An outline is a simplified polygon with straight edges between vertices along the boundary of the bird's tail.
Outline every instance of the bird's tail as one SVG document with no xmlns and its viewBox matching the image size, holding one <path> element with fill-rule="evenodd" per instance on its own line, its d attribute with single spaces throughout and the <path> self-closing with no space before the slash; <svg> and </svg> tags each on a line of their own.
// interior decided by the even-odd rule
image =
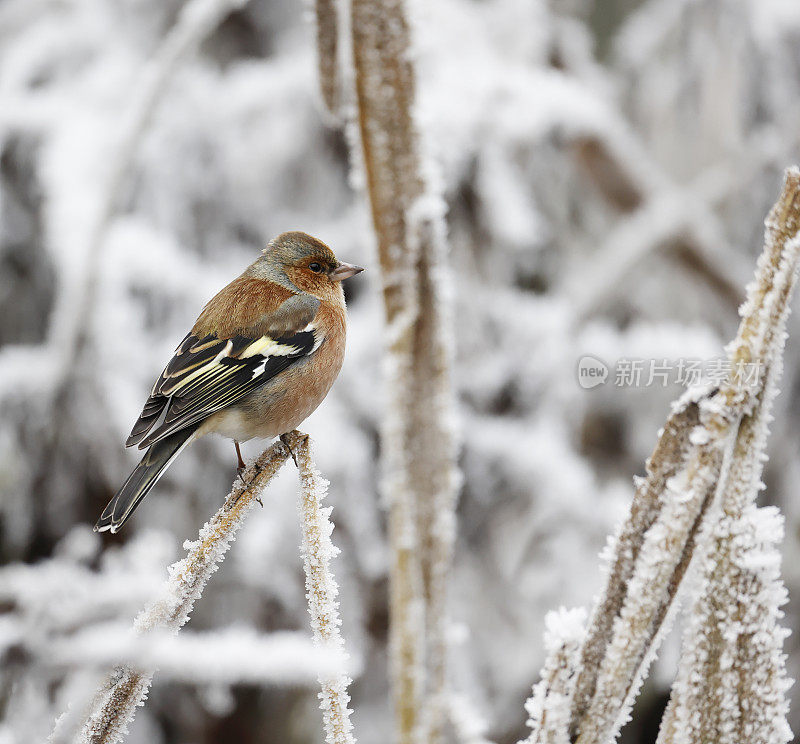
<svg viewBox="0 0 800 744">
<path fill-rule="evenodd" d="M 199 426 L 198 424 L 179 431 L 151 445 L 140 462 L 104 509 L 94 528 L 95 532 L 109 530 L 113 533 L 118 532 L 174 459 L 188 443 L 194 433 Z"/>
</svg>

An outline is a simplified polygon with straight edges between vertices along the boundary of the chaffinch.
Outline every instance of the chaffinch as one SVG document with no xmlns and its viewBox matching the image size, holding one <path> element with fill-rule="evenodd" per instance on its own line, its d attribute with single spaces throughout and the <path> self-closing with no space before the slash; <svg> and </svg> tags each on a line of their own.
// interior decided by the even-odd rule
<svg viewBox="0 0 800 744">
<path fill-rule="evenodd" d="M 302 232 L 286 232 L 274 239 L 255 262 L 210 300 L 155 383 L 125 445 L 146 449 L 146 454 L 102 512 L 94 530 L 117 532 L 183 448 L 196 438 L 215 431 L 234 440 L 240 468 L 244 467 L 238 443 L 253 438 L 272 438 L 297 428 L 322 402 L 339 373 L 345 353 L 346 311 L 341 281 L 363 271 L 360 267 L 338 261 L 326 244 Z"/>
</svg>

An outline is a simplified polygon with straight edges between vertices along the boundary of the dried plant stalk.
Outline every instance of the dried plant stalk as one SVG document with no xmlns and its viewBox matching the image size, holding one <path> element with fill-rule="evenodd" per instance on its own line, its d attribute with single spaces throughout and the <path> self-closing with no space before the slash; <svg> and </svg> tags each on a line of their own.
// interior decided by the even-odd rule
<svg viewBox="0 0 800 744">
<path fill-rule="evenodd" d="M 647 476 L 638 486 L 630 513 L 615 544 L 611 570 L 605 591 L 592 616 L 583 650 L 572 708 L 571 734 L 582 744 L 606 742 L 617 734 L 628 712 L 694 550 L 702 520 L 716 492 L 721 493 L 741 475 L 739 461 L 743 456 L 737 446 L 741 424 L 761 400 L 768 375 L 761 378 L 758 385 L 743 386 L 734 373 L 748 365 L 761 362 L 768 370 L 780 362 L 784 334 L 783 329 L 798 262 L 798 242 L 795 238 L 800 224 L 800 170 L 788 170 L 781 195 L 766 222 L 765 249 L 759 261 L 755 281 L 749 286 L 738 334 L 727 350 L 733 376 L 721 383 L 717 389 L 690 392 L 670 418 L 647 465 Z"/>
<path fill-rule="evenodd" d="M 634 497 L 634 505 L 617 542 L 612 569 L 605 596 L 592 617 L 583 651 L 575 691 L 574 720 L 579 720 L 580 742 L 608 741 L 637 688 L 655 641 L 675 597 L 692 555 L 703 516 L 710 505 L 723 464 L 729 433 L 725 429 L 712 441 L 698 449 L 691 445 L 691 434 L 707 424 L 704 408 L 705 399 L 685 401 L 668 422 L 667 430 L 679 429 L 679 444 L 689 444 L 678 450 L 676 461 L 662 461 L 665 450 L 658 446 L 649 460 L 648 475 L 640 485 Z M 693 429 L 683 428 L 697 420 Z M 655 497 L 655 503 L 648 503 L 648 497 Z"/>
<path fill-rule="evenodd" d="M 757 487 L 767 434 L 766 427 L 776 378 L 780 370 L 788 306 L 800 260 L 800 170 L 791 167 L 786 173 L 783 189 L 766 222 L 765 246 L 745 303 L 737 336 L 727 348 L 730 375 L 716 387 L 697 387 L 687 393 L 675 407 L 647 464 L 647 477 L 638 480 L 631 509 L 614 544 L 606 587 L 592 614 L 575 672 L 568 727 L 548 733 L 542 726 L 535 727 L 528 742 L 576 741 L 580 744 L 603 744 L 614 739 L 625 721 L 642 678 L 657 647 L 684 576 L 698 544 L 705 517 L 716 497 L 729 517 L 731 512 L 743 515 L 751 509 Z M 760 704 L 773 706 L 765 716 L 774 722 L 773 733 L 782 731 L 779 721 L 783 695 L 780 652 L 774 649 L 781 632 L 775 626 L 779 605 L 772 575 L 773 591 L 765 600 L 765 592 L 753 592 L 734 613 L 757 613 L 769 628 L 772 656 L 760 666 L 775 685 L 763 684 L 764 694 L 750 708 L 755 711 Z M 744 585 L 753 586 L 752 573 L 731 571 L 723 588 L 709 575 L 704 602 L 709 593 L 737 598 L 747 596 Z M 679 711 L 681 688 L 663 724 L 662 742 L 685 741 L 672 736 L 680 714 L 697 720 L 698 707 Z M 747 365 L 761 365 L 765 371 L 753 385 L 742 384 Z M 749 669 L 757 653 L 742 654 L 740 674 Z M 745 523 L 744 530 L 757 531 L 755 525 Z M 762 709 L 752 720 L 764 721 Z M 550 654 L 545 670 L 556 663 Z M 713 625 L 717 616 L 711 613 L 708 622 Z M 718 740 L 701 736 L 689 740 Z M 544 702 L 542 716 L 550 710 Z"/>
<path fill-rule="evenodd" d="M 302 548 L 308 605 L 314 642 L 344 653 L 344 642 L 340 633 L 341 622 L 337 604 L 338 586 L 330 568 L 330 560 L 339 552 L 329 538 L 334 526 L 329 522 L 330 508 L 322 508 L 321 503 L 327 493 L 328 482 L 320 476 L 312 461 L 308 436 L 295 431 L 286 440 L 297 461 L 301 485 L 299 506 L 303 536 Z M 336 677 L 320 679 L 322 689 L 320 695 L 327 744 L 355 744 L 350 716 L 348 687 L 352 680 L 343 674 Z"/>
<path fill-rule="evenodd" d="M 547 614 L 545 637 L 546 661 L 541 676 L 525 706 L 529 716 L 527 723 L 532 731 L 527 741 L 542 744 L 570 744 L 568 733 L 570 717 L 570 704 L 572 700 L 581 647 L 585 634 L 585 613 L 583 609 L 567 611 L 562 608 L 559 612 L 551 612 Z"/>
<path fill-rule="evenodd" d="M 426 710 L 427 741 L 434 744 L 445 740 L 444 726 L 450 715 L 450 691 L 447 678 L 448 590 L 456 533 L 456 499 L 459 477 L 456 467 L 457 450 L 453 424 L 453 406 L 450 370 L 451 351 L 445 330 L 450 324 L 447 279 L 441 271 L 445 241 L 442 221 L 431 217 L 415 225 L 422 249 L 419 253 L 419 307 L 415 331 L 411 401 L 417 403 L 410 407 L 410 451 L 417 502 L 417 519 L 425 610 L 426 637 Z"/>
<path fill-rule="evenodd" d="M 222 506 L 210 521 L 201 529 L 198 540 L 189 544 L 187 557 L 169 567 L 169 578 L 163 589 L 163 596 L 139 614 L 134 623 L 136 631 L 142 633 L 159 628 L 177 631 L 187 622 L 195 602 L 200 596 L 208 580 L 218 567 L 249 510 L 272 478 L 289 457 L 290 452 L 282 442 L 277 442 L 264 451 L 248 468 L 226 498 Z M 114 744 L 122 740 L 138 706 L 143 705 L 152 679 L 152 671 L 136 670 L 125 666 L 114 669 L 101 691 L 95 696 L 79 733 L 74 740 L 80 744 Z M 57 742 L 72 741 L 72 734 L 57 727 L 50 741 Z"/>
<path fill-rule="evenodd" d="M 454 536 L 454 511 L 456 484 L 455 441 L 451 426 L 450 350 L 443 329 L 448 321 L 448 300 L 441 259 L 446 249 L 442 202 L 422 177 L 420 137 L 414 125 L 415 78 L 409 28 L 404 3 L 397 0 L 353 0 L 351 21 L 358 122 L 369 200 L 378 243 L 388 335 L 387 362 L 388 407 L 383 429 L 385 481 L 384 490 L 390 507 L 389 526 L 391 549 L 390 601 L 391 621 L 391 677 L 400 742 L 441 741 L 446 714 L 446 589 Z"/>
<path fill-rule="evenodd" d="M 136 671 L 126 666 L 119 666 L 111 673 L 103 687 L 97 694 L 91 704 L 92 711 L 85 721 L 82 730 L 75 739 L 76 744 L 113 744 L 122 740 L 127 732 L 127 727 L 134 717 L 136 708 L 144 705 L 153 677 L 153 673 Z M 54 735 L 50 741 L 66 740 Z"/>
<path fill-rule="evenodd" d="M 659 744 L 689 744 L 696 741 L 734 744 L 747 740 L 780 744 L 793 740 L 787 721 L 788 707 L 786 693 L 789 687 L 782 648 L 787 632 L 778 625 L 787 596 L 780 578 L 780 556 L 778 547 L 783 535 L 782 520 L 774 508 L 756 508 L 755 501 L 760 487 L 771 411 L 780 375 L 786 311 L 780 311 L 771 338 L 772 353 L 768 358 L 764 384 L 752 410 L 744 416 L 738 431 L 729 474 L 722 492 L 719 518 L 713 525 L 683 643 L 680 666 L 658 737 Z M 790 287 L 796 280 L 796 259 L 798 236 L 794 238 L 778 272 Z"/>
<path fill-rule="evenodd" d="M 339 29 L 337 0 L 315 0 L 317 57 L 319 80 L 322 99 L 328 112 L 335 117 L 339 115 L 340 97 L 340 69 L 338 59 L 338 39 Z"/>
<path fill-rule="evenodd" d="M 612 631 L 614 621 L 624 602 L 628 583 L 631 579 L 641 550 L 645 535 L 657 518 L 660 508 L 659 497 L 666 489 L 667 482 L 678 473 L 679 466 L 690 447 L 689 437 L 691 432 L 699 423 L 699 410 L 696 404 L 688 403 L 682 406 L 669 417 L 656 446 L 646 465 L 647 477 L 638 481 L 629 516 L 616 539 L 616 548 L 611 564 L 603 601 L 593 615 L 591 627 L 582 650 L 582 660 L 574 694 L 574 704 L 577 710 L 584 711 L 596 683 L 596 673 Z"/>
</svg>

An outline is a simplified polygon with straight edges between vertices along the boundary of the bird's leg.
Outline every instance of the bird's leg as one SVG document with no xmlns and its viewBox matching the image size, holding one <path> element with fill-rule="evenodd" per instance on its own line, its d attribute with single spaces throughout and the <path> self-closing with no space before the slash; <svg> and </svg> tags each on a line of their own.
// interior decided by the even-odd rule
<svg viewBox="0 0 800 744">
<path fill-rule="evenodd" d="M 279 436 L 282 443 L 286 446 L 289 451 L 296 466 L 299 467 L 296 456 L 290 444 L 289 435 L 290 434 L 286 433 Z"/>
<path fill-rule="evenodd" d="M 238 460 L 237 474 L 244 482 L 243 474 L 246 468 L 246 465 L 242 457 L 240 449 L 239 442 L 234 439 L 234 442 Z"/>
<path fill-rule="evenodd" d="M 240 449 L 239 442 L 234 439 L 235 448 L 237 453 L 238 461 L 237 474 L 244 484 L 244 479 L 243 475 L 246 469 L 246 465 L 242 457 Z M 260 497 L 256 495 L 255 499 L 260 505 L 263 509 L 263 503 Z"/>
</svg>

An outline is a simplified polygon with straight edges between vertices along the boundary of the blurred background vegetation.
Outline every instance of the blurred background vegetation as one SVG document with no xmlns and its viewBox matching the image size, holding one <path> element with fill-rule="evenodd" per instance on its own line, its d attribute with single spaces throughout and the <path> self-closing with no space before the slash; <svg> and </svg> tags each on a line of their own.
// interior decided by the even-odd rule
<svg viewBox="0 0 800 744">
<path fill-rule="evenodd" d="M 489 0 L 447 0 L 412 4 L 419 82 L 418 118 L 446 199 L 455 310 L 455 370 L 462 476 L 451 601 L 453 676 L 475 723 L 475 739 L 510 744 L 526 734 L 522 705 L 541 666 L 543 617 L 551 608 L 585 604 L 602 586 L 597 556 L 631 500 L 631 474 L 640 472 L 679 385 L 603 386 L 584 391 L 576 382 L 577 359 L 589 353 L 613 367 L 619 359 L 716 359 L 737 326 L 737 309 L 761 246 L 762 224 L 786 165 L 800 160 L 800 12 L 793 0 L 616 0 L 612 2 Z M 86 672 L 66 650 L 79 633 L 127 624 L 161 584 L 165 567 L 220 503 L 236 471 L 229 442 L 205 439 L 186 451 L 121 535 L 95 536 L 90 527 L 136 458 L 121 446 L 154 378 L 207 299 L 245 267 L 274 234 L 298 228 L 324 239 L 344 260 L 375 267 L 377 255 L 360 169 L 349 164 L 350 128 L 331 119 L 320 102 L 314 29 L 301 2 L 206 3 L 214 12 L 187 18 L 174 0 L 4 0 L 0 5 L 0 677 L 0 741 L 43 740 Z M 388 552 L 379 468 L 384 334 L 378 274 L 367 272 L 347 285 L 351 322 L 345 366 L 332 395 L 306 425 L 316 444 L 317 463 L 332 485 L 344 634 L 362 669 L 351 691 L 360 741 L 386 741 Z M 307 742 L 320 738 L 315 687 L 244 682 L 209 669 L 192 681 L 162 675 L 131 730 L 130 742 Z M 246 526 L 191 622 L 194 629 L 305 630 L 307 623 L 293 477 L 283 474 Z M 797 320 L 790 320 L 786 368 L 769 450 L 766 498 L 787 516 L 784 574 L 791 598 L 786 625 L 798 628 L 800 585 L 800 510 L 793 486 L 799 479 L 800 351 Z M 668 637 L 624 742 L 652 742 L 674 673 L 680 633 Z M 786 642 L 791 676 L 798 677 L 800 646 L 793 636 Z"/>
</svg>

